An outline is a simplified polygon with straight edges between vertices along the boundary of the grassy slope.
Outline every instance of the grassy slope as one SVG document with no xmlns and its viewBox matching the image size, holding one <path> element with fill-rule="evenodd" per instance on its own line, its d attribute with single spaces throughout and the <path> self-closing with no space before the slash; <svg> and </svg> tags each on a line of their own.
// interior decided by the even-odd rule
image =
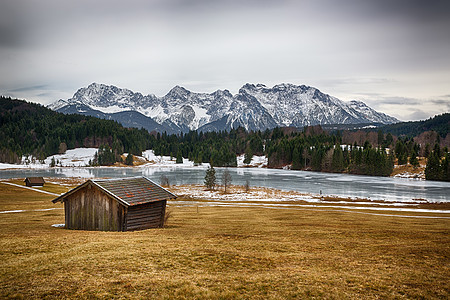
<svg viewBox="0 0 450 300">
<path fill-rule="evenodd" d="M 293 297 L 358 298 L 447 298 L 450 294 L 448 283 L 450 272 L 450 220 L 399 218 L 351 214 L 334 211 L 282 210 L 255 208 L 200 208 L 198 213 L 196 207 L 171 207 L 173 216 L 167 228 L 124 233 L 73 231 L 53 228 L 49 225 L 64 222 L 63 210 L 0 214 L 0 298 L 51 298 L 55 297 L 100 298 L 174 298 L 288 298 Z M 0 211 L 15 209 L 36 209 L 63 206 L 50 203 L 52 196 L 10 186 L 0 184 Z M 68 189 L 51 186 L 52 192 L 62 192 Z"/>
</svg>

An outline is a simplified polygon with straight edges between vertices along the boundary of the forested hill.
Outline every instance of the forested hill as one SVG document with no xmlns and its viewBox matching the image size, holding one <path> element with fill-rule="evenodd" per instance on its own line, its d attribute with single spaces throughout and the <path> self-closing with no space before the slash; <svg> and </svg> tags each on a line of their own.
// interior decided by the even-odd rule
<svg viewBox="0 0 450 300">
<path fill-rule="evenodd" d="M 126 128 L 114 121 L 79 115 L 67 115 L 55 112 L 38 104 L 31 103 L 21 100 L 8 98 L 0 96 L 0 162 L 19 163 L 22 155 L 32 155 L 39 159 L 70 149 L 78 147 L 99 147 L 102 143 L 113 147 L 119 153 L 126 152 L 140 154 L 142 150 L 149 149 L 150 135 L 145 129 Z"/>
<path fill-rule="evenodd" d="M 417 136 L 422 133 L 428 131 L 435 131 L 444 139 L 450 131 L 450 113 L 445 113 L 423 121 L 419 121 L 405 122 L 394 124 L 384 126 L 379 128 L 384 132 L 399 136 L 402 135 L 413 137 Z"/>
</svg>

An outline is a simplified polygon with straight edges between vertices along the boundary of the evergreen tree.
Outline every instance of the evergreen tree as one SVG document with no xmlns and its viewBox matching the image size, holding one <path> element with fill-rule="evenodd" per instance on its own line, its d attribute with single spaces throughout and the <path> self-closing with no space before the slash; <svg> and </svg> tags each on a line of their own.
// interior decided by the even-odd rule
<svg viewBox="0 0 450 300">
<path fill-rule="evenodd" d="M 206 171 L 204 182 L 205 185 L 208 190 L 214 190 L 216 184 L 216 180 L 215 171 L 214 167 L 212 165 L 208 167 Z"/>
<path fill-rule="evenodd" d="M 441 150 L 441 149 L 438 143 L 436 143 L 434 147 L 433 151 L 437 156 L 440 159 L 442 155 Z"/>
<path fill-rule="evenodd" d="M 194 160 L 194 164 L 202 164 L 203 160 L 203 152 L 201 151 L 199 151 L 197 155 L 196 155 Z"/>
<path fill-rule="evenodd" d="M 425 147 L 424 153 L 424 157 L 428 157 L 430 155 L 431 151 L 431 147 L 429 143 L 427 143 Z"/>
<path fill-rule="evenodd" d="M 408 157 L 406 153 L 404 152 L 398 155 L 398 165 L 403 165 L 407 163 L 408 159 Z"/>
<path fill-rule="evenodd" d="M 417 154 L 414 150 L 411 154 L 410 158 L 409 159 L 409 163 L 415 168 L 419 167 L 419 161 L 417 157 Z"/>
<path fill-rule="evenodd" d="M 243 163 L 248 165 L 249 163 L 250 165 L 253 155 L 252 151 L 250 147 L 247 147 L 244 155 L 244 159 Z"/>
<path fill-rule="evenodd" d="M 332 171 L 335 172 L 342 172 L 344 168 L 344 155 L 342 150 L 339 144 L 335 147 L 333 154 L 332 161 Z"/>
<path fill-rule="evenodd" d="M 56 164 L 55 159 L 53 156 L 50 163 L 50 167 L 55 167 Z"/>
<path fill-rule="evenodd" d="M 446 153 L 443 160 L 442 159 L 441 166 L 442 180 L 445 181 L 450 181 L 450 153 L 446 152 Z"/>
<path fill-rule="evenodd" d="M 178 164 L 182 164 L 183 163 L 183 159 L 181 151 L 178 151 L 176 159 L 176 163 Z"/>
<path fill-rule="evenodd" d="M 408 156 L 407 149 L 405 145 L 402 140 L 399 139 L 396 144 L 395 147 L 395 154 L 398 159 L 398 165 L 403 165 L 407 163 Z"/>
<path fill-rule="evenodd" d="M 393 137 L 391 133 L 388 133 L 386 136 L 386 137 L 384 141 L 384 148 L 388 148 L 393 142 Z"/>
<path fill-rule="evenodd" d="M 132 166 L 133 164 L 133 155 L 130 153 L 129 153 L 126 158 L 125 163 L 127 165 L 128 165 Z"/>
<path fill-rule="evenodd" d="M 322 165 L 322 160 L 325 153 L 324 148 L 323 150 L 321 146 L 320 148 L 314 148 L 312 154 L 312 163 L 311 161 L 313 171 L 321 171 Z"/>
<path fill-rule="evenodd" d="M 428 180 L 440 180 L 441 178 L 441 170 L 440 161 L 438 156 L 436 152 L 433 151 L 429 156 L 427 160 L 427 164 L 425 170 L 425 178 Z"/>
<path fill-rule="evenodd" d="M 302 151 L 300 151 L 298 147 L 295 147 L 293 151 L 292 158 L 292 169 L 295 170 L 300 170 L 302 167 L 302 154 L 301 156 Z"/>
<path fill-rule="evenodd" d="M 97 161 L 98 165 L 106 166 L 108 165 L 112 165 L 117 161 L 115 156 L 111 148 L 107 145 L 101 145 L 99 148 L 98 152 L 97 150 Z"/>
<path fill-rule="evenodd" d="M 377 138 L 378 146 L 379 146 L 383 145 L 384 141 L 384 135 L 382 131 L 380 129 L 378 132 L 378 140 Z"/>
</svg>

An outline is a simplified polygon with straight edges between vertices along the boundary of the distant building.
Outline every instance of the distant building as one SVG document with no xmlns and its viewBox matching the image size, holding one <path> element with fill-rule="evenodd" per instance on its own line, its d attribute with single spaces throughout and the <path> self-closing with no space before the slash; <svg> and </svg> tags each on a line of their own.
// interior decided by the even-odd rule
<svg viewBox="0 0 450 300">
<path fill-rule="evenodd" d="M 163 227 L 167 200 L 176 198 L 177 196 L 145 177 L 126 178 L 101 180 L 89 180 L 66 193 L 51 201 L 54 203 L 59 202 L 64 202 L 65 216 L 65 228 L 70 229 L 112 231 L 122 231 L 139 230 L 159 227 Z"/>
<path fill-rule="evenodd" d="M 26 186 L 30 187 L 37 186 L 44 186 L 45 182 L 43 177 L 26 177 L 24 181 L 26 185 Z"/>
</svg>

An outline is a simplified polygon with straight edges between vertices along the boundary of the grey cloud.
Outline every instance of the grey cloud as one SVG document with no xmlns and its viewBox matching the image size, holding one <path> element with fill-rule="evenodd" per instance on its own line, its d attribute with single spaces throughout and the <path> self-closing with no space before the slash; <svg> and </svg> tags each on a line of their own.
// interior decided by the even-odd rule
<svg viewBox="0 0 450 300">
<path fill-rule="evenodd" d="M 432 99 L 432 95 L 449 93 L 448 84 L 433 79 L 450 76 L 449 35 L 448 1 L 364 0 L 285 0 L 281 1 L 265 0 L 134 0 L 130 1 L 108 0 L 85 0 L 71 1 L 49 0 L 0 0 L 0 45 L 15 48 L 0 52 L 0 63 L 2 70 L 0 77 L 0 89 L 44 101 L 56 100 L 65 94 L 73 94 L 76 89 L 93 81 L 112 84 L 148 93 L 163 94 L 176 84 L 200 91 L 210 91 L 214 89 L 229 89 L 235 92 L 246 82 L 261 82 L 274 85 L 283 82 L 312 85 L 323 91 L 346 100 L 361 98 L 377 105 L 418 105 L 422 102 L 413 97 Z M 442 107 L 444 102 L 427 102 L 431 105 Z M 417 91 L 418 82 L 424 85 L 418 96 Z M 387 95 L 404 95 L 405 97 L 391 97 Z"/>
<path fill-rule="evenodd" d="M 427 113 L 421 110 L 417 109 L 418 110 L 415 110 L 407 116 L 408 120 L 424 120 L 429 118 L 430 117 L 429 113 Z"/>
<path fill-rule="evenodd" d="M 385 97 L 387 96 L 379 97 L 376 96 L 372 98 L 371 99 L 372 102 L 376 102 L 379 104 L 402 105 L 414 105 L 427 104 L 429 105 L 445 107 L 450 110 L 450 101 L 442 99 L 420 99 L 404 97 Z"/>
<path fill-rule="evenodd" d="M 385 14 L 392 14 L 396 16 L 404 16 L 405 18 L 409 18 L 414 21 L 427 21 L 436 22 L 436 20 L 445 20 L 447 23 L 450 15 L 450 2 L 446 0 L 430 0 L 425 3 L 421 0 L 398 0 L 394 1 L 386 0 L 369 1 L 374 9 L 378 9 L 379 12 Z"/>
<path fill-rule="evenodd" d="M 406 105 L 404 104 L 411 105 L 417 105 L 422 103 L 424 101 L 422 101 L 418 99 L 403 97 L 382 97 L 376 100 L 376 101 L 381 104 L 401 105 Z"/>
<path fill-rule="evenodd" d="M 20 19 L 18 16 L 18 12 L 17 8 L 14 4 L 14 1 L 7 0 L 0 3 L 0 46 L 6 47 L 10 47 L 19 46 L 22 41 L 23 31 L 20 25 Z"/>
<path fill-rule="evenodd" d="M 388 78 L 384 78 L 368 77 L 370 78 L 362 77 L 354 77 L 352 78 L 334 78 L 325 80 L 326 83 L 330 85 L 347 85 L 349 84 L 353 86 L 364 84 L 362 85 L 369 84 L 383 84 L 395 82 L 395 80 Z"/>
<path fill-rule="evenodd" d="M 364 96 L 368 96 L 372 98 L 375 98 L 383 97 L 387 96 L 383 93 L 373 92 L 354 92 L 354 94 Z"/>
<path fill-rule="evenodd" d="M 35 85 L 33 86 L 29 86 L 17 88 L 9 90 L 8 92 L 22 92 L 29 91 L 40 90 L 44 89 L 48 87 L 48 85 Z"/>
<path fill-rule="evenodd" d="M 433 99 L 428 102 L 432 103 L 434 105 L 445 107 L 446 107 L 447 112 L 450 112 L 450 101 L 448 100 L 437 99 Z"/>
</svg>

